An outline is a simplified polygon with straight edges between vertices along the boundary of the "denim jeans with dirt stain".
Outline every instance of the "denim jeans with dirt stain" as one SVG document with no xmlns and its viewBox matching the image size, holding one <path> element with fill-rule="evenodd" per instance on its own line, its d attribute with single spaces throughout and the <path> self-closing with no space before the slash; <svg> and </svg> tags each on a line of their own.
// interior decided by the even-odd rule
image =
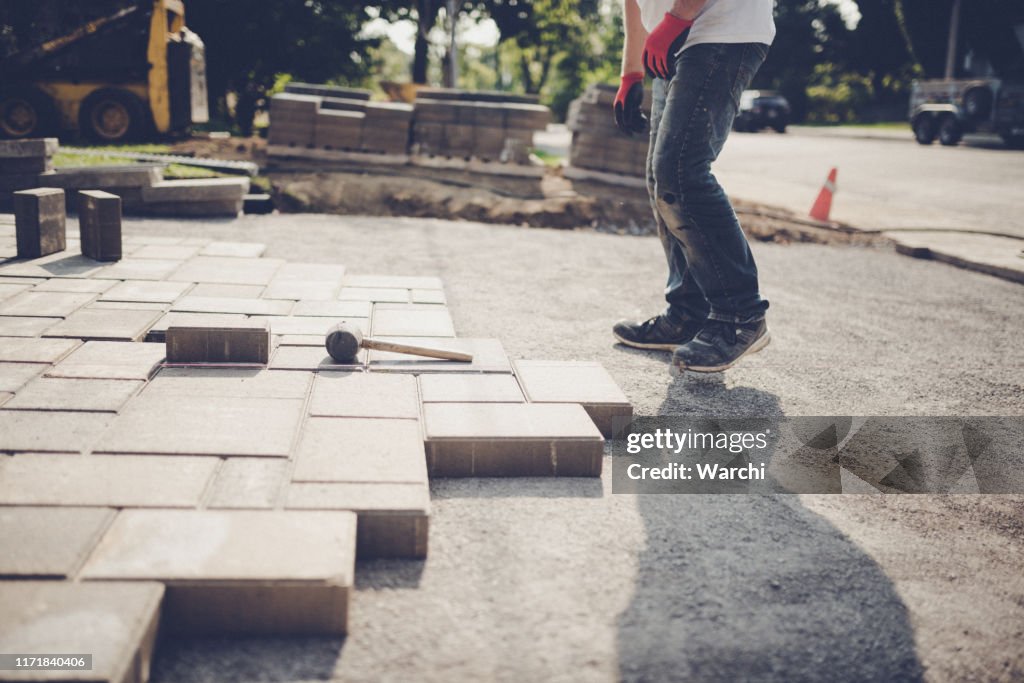
<svg viewBox="0 0 1024 683">
<path fill-rule="evenodd" d="M 716 43 L 691 46 L 675 58 L 675 74 L 670 81 L 654 80 L 650 143 L 647 162 L 648 191 L 669 266 L 669 275 L 665 293 L 668 304 L 667 314 L 674 321 L 709 318 L 733 322 L 762 320 L 769 303 L 759 295 L 757 266 L 731 204 L 711 170 L 727 138 L 738 109 L 740 97 L 766 57 L 769 46 L 757 43 L 730 44 Z"/>
</svg>

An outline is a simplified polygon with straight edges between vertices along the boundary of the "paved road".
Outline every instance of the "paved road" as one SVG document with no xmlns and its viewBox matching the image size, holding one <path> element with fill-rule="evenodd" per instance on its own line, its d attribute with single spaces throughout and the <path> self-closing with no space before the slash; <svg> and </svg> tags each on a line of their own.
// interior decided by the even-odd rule
<svg viewBox="0 0 1024 683">
<path fill-rule="evenodd" d="M 348 639 L 176 641 L 161 647 L 154 682 L 337 681 L 809 681 L 1020 680 L 1024 675 L 1024 574 L 1024 496 L 613 496 L 607 458 L 604 480 L 434 480 L 429 557 L 425 562 L 374 562 L 359 565 Z M 343 263 L 356 273 L 437 274 L 444 278 L 459 335 L 500 337 L 513 358 L 600 360 L 643 414 L 791 415 L 1024 414 L 1024 355 L 1019 323 L 1024 287 L 997 279 L 872 248 L 754 244 L 772 309 L 773 345 L 724 376 L 670 378 L 664 354 L 624 351 L 613 346 L 608 330 L 617 317 L 649 314 L 660 308 L 661 252 L 656 239 L 418 219 L 382 219 L 305 215 L 249 217 L 233 222 L 127 221 L 125 231 L 267 242 L 269 257 Z"/>
<path fill-rule="evenodd" d="M 716 166 L 717 176 L 731 195 L 742 199 L 777 205 L 802 213 L 808 212 L 831 167 L 838 167 L 838 190 L 831 218 L 865 228 L 919 227 L 936 228 L 959 228 L 1024 236 L 1024 153 L 995 146 L 922 147 L 908 137 L 899 139 L 853 138 L 818 130 L 794 130 L 784 135 L 770 133 L 732 134 Z"/>
</svg>

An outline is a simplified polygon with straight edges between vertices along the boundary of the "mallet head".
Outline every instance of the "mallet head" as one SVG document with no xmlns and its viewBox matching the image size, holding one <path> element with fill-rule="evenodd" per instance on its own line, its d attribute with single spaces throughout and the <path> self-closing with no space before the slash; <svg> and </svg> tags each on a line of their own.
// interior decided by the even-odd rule
<svg viewBox="0 0 1024 683">
<path fill-rule="evenodd" d="M 354 362 L 362 344 L 363 339 L 361 330 L 346 322 L 340 322 L 332 327 L 327 334 L 325 345 L 328 352 L 333 359 L 339 363 L 350 363 Z"/>
</svg>

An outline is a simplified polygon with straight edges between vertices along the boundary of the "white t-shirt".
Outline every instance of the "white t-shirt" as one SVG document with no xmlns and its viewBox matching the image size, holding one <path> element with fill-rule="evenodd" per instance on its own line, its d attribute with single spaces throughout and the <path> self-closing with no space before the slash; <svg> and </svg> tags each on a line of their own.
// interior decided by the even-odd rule
<svg viewBox="0 0 1024 683">
<path fill-rule="evenodd" d="M 773 16 L 774 0 L 707 0 L 706 4 L 696 18 L 683 49 L 703 43 L 760 43 L 771 45 L 775 35 L 775 26 Z M 647 31 L 651 32 L 673 6 L 673 0 L 635 0 L 641 10 L 642 22 Z"/>
</svg>

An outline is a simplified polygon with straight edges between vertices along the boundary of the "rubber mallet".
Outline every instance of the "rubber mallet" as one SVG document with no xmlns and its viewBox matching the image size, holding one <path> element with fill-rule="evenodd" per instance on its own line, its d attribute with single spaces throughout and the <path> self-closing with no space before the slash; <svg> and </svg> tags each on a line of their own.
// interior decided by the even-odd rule
<svg viewBox="0 0 1024 683">
<path fill-rule="evenodd" d="M 363 337 L 361 330 L 347 322 L 340 322 L 330 329 L 326 338 L 326 348 L 331 357 L 339 363 L 350 364 L 354 362 L 360 348 L 370 349 L 414 355 L 445 360 L 464 362 L 472 362 L 473 358 L 472 354 L 440 349 L 435 349 L 367 338 Z"/>
</svg>

